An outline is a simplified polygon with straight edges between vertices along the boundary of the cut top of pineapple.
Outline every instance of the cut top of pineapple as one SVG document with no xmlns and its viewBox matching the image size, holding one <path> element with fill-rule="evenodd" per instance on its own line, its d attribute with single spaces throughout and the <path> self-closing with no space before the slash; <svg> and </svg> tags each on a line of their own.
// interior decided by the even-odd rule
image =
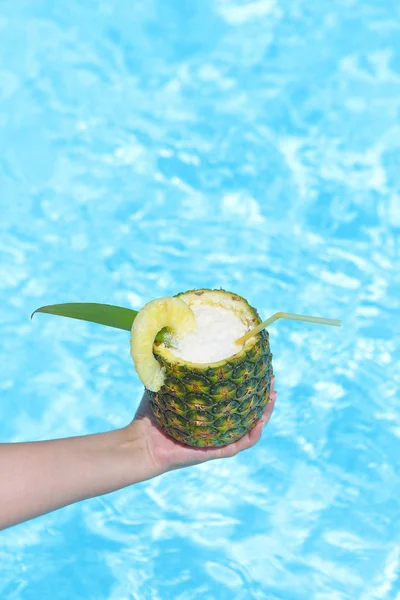
<svg viewBox="0 0 400 600">
<path fill-rule="evenodd" d="M 232 358 L 239 356 L 257 343 L 259 335 L 238 346 L 235 342 L 239 337 L 260 323 L 260 319 L 256 311 L 241 296 L 223 290 L 198 289 L 178 295 L 193 311 L 196 317 L 197 326 L 195 331 L 186 333 L 178 340 L 167 345 L 162 342 L 156 342 L 154 350 L 156 355 L 169 363 L 179 365 L 185 365 L 190 368 L 202 370 L 207 365 L 213 367 L 222 366 Z"/>
<path fill-rule="evenodd" d="M 139 377 L 149 391 L 158 392 L 163 385 L 165 378 L 165 369 L 161 365 L 165 360 L 172 364 L 190 365 L 192 369 L 204 369 L 205 365 L 214 366 L 223 365 L 233 357 L 238 357 L 256 343 L 260 334 L 248 340 L 242 345 L 235 344 L 235 340 L 261 322 L 256 311 L 241 296 L 222 290 L 199 289 L 187 292 L 174 297 L 163 298 L 150 302 L 143 307 L 134 320 L 131 333 L 131 354 Z M 169 343 L 155 341 L 157 334 L 166 327 L 170 331 Z"/>
</svg>

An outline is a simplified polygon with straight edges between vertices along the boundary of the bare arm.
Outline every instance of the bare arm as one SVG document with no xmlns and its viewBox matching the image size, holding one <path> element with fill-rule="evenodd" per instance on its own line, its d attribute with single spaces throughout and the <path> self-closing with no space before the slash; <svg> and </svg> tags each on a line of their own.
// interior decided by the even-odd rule
<svg viewBox="0 0 400 600">
<path fill-rule="evenodd" d="M 149 463 L 145 442 L 141 437 L 137 425 L 129 429 L 118 430 L 107 433 L 49 441 L 28 443 L 0 444 L 0 471 L 1 475 L 0 512 L 0 529 L 16 523 L 84 499 L 107 493 L 149 478 L 156 474 Z"/>
<path fill-rule="evenodd" d="M 253 446 L 259 440 L 264 425 L 269 421 L 277 394 L 273 390 L 263 418 L 253 430 L 237 442 L 221 448 L 194 449 L 181 445 L 170 438 L 159 429 L 153 418 L 149 407 L 148 398 L 144 395 L 136 417 L 128 427 L 105 433 L 50 441 L 8 444 L 0 444 L 0 530 L 7 527 L 84 499 L 108 493 L 151 478 L 170 470 L 200 463 L 212 459 L 228 457 Z"/>
</svg>

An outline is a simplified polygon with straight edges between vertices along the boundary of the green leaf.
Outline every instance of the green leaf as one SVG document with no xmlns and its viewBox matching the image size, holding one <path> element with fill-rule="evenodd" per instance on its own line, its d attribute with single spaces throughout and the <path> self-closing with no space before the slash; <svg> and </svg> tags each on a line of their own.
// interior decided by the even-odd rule
<svg viewBox="0 0 400 600">
<path fill-rule="evenodd" d="M 123 330 L 130 331 L 134 320 L 138 313 L 138 311 L 122 307 L 112 305 L 95 303 L 64 303 L 45 306 L 37 309 L 32 313 L 31 318 L 37 313 L 44 313 L 91 322 Z M 156 341 L 163 341 L 169 345 L 170 339 L 167 328 L 163 328 L 156 336 Z"/>
<path fill-rule="evenodd" d="M 35 313 L 44 313 L 92 322 L 124 330 L 130 331 L 134 320 L 138 312 L 131 309 L 106 304 L 90 303 L 64 303 L 45 306 L 37 309 L 31 314 L 31 319 Z"/>
</svg>

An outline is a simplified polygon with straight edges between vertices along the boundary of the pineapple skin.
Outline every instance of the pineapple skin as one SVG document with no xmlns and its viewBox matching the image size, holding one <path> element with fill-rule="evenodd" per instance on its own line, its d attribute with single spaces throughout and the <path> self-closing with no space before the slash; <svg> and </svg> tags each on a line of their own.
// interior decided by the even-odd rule
<svg viewBox="0 0 400 600">
<path fill-rule="evenodd" d="M 268 332 L 264 330 L 257 336 L 254 344 L 232 357 L 211 365 L 190 363 L 181 360 L 172 362 L 166 359 L 161 350 L 161 344 L 156 342 L 153 349 L 154 355 L 165 370 L 165 383 L 157 393 L 147 390 L 152 411 L 159 426 L 178 442 L 194 447 L 220 447 L 235 442 L 249 432 L 261 417 L 270 398 L 271 379 L 273 374 Z M 178 295 L 178 297 L 190 293 L 199 296 L 206 293 L 214 292 L 226 294 L 234 302 L 244 303 L 254 318 L 254 326 L 261 322 L 257 311 L 248 304 L 246 300 L 236 294 L 219 290 L 200 289 Z"/>
</svg>

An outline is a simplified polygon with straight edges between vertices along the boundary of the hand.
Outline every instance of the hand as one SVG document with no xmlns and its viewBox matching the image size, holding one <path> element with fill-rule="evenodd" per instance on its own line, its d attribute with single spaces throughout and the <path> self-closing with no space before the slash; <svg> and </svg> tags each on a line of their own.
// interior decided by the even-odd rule
<svg viewBox="0 0 400 600">
<path fill-rule="evenodd" d="M 145 393 L 133 422 L 124 428 L 99 434 L 37 442 L 0 444 L 0 529 L 78 501 L 114 491 L 135 483 L 147 480 L 168 471 L 214 459 L 234 456 L 239 452 L 254 446 L 261 437 L 263 426 L 269 421 L 276 397 L 273 379 L 270 400 L 262 418 L 248 434 L 238 441 L 222 448 L 191 448 L 174 441 L 158 427 L 151 412 L 148 398 Z"/>
<path fill-rule="evenodd" d="M 269 422 L 278 392 L 274 391 L 275 378 L 273 376 L 271 384 L 271 399 L 268 403 L 261 419 L 249 433 L 236 442 L 220 448 L 192 448 L 175 441 L 164 432 L 157 424 L 150 408 L 148 396 L 144 394 L 134 420 L 129 427 L 135 428 L 136 436 L 138 427 L 140 434 L 144 439 L 151 464 L 157 474 L 175 469 L 198 464 L 210 460 L 231 457 L 244 450 L 251 448 L 260 440 L 264 426 Z"/>
</svg>

